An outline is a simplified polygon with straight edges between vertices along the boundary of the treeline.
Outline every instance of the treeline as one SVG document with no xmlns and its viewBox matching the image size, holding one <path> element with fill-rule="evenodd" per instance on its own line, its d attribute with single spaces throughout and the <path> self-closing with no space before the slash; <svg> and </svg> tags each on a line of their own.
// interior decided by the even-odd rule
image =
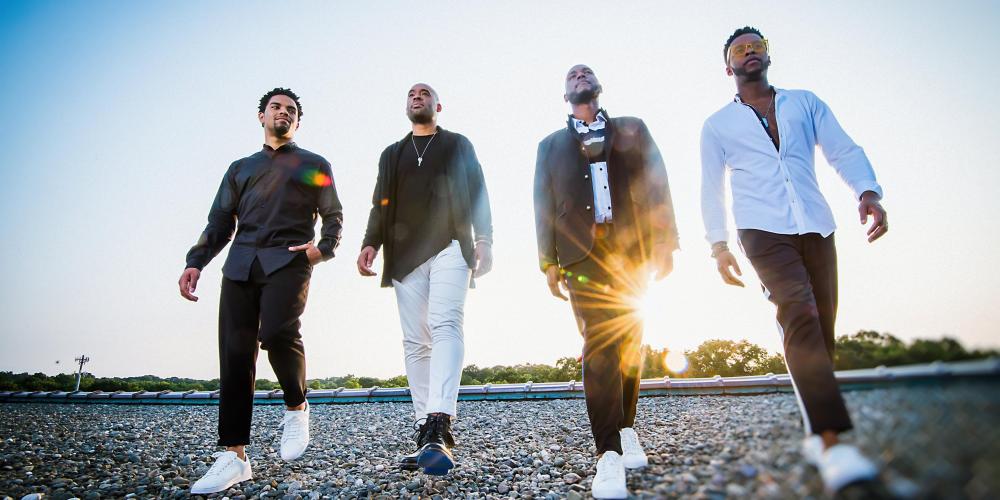
<svg viewBox="0 0 1000 500">
<path fill-rule="evenodd" d="M 656 349 L 644 344 L 641 351 L 644 378 L 693 378 L 719 376 L 741 376 L 786 373 L 784 358 L 748 341 L 709 340 L 680 356 L 671 356 L 667 349 Z M 860 331 L 852 336 L 840 336 L 836 341 L 835 369 L 841 370 L 903 365 L 939 361 L 957 361 L 1000 356 L 998 350 L 968 350 L 957 340 L 946 337 L 939 340 L 914 340 L 908 344 L 890 334 L 871 331 Z M 463 371 L 461 384 L 468 385 L 581 380 L 582 367 L 578 358 L 566 357 L 558 359 L 554 366 L 541 364 L 483 367 L 468 365 Z M 208 391 L 219 390 L 219 379 L 201 380 L 181 378 L 160 378 L 155 376 L 99 378 L 84 372 L 80 387 L 81 391 L 185 391 L 189 390 Z M 0 372 L 0 391 L 71 391 L 75 384 L 75 374 L 54 375 Z M 308 387 L 313 390 L 338 388 L 401 387 L 408 385 L 405 375 L 384 379 L 350 375 L 307 380 Z M 277 382 L 258 378 L 255 385 L 258 390 L 280 389 Z"/>
<path fill-rule="evenodd" d="M 102 377 L 98 378 L 89 373 L 84 372 L 81 379 L 80 391 L 91 391 L 100 390 L 105 392 L 124 391 L 161 391 L 165 390 L 178 391 L 210 391 L 219 389 L 219 379 L 214 379 L 209 381 L 174 377 L 162 378 L 150 375 L 121 378 L 117 377 L 109 378 Z M 0 391 L 20 390 L 25 391 L 71 391 L 75 387 L 76 379 L 76 374 L 59 374 L 52 377 L 42 373 L 29 374 L 25 373 L 0 372 Z"/>
</svg>

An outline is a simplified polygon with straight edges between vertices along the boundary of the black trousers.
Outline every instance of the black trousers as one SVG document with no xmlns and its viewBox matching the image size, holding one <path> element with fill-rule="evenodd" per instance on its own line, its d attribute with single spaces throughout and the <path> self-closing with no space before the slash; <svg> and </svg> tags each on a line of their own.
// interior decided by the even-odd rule
<svg viewBox="0 0 1000 500">
<path fill-rule="evenodd" d="M 268 358 L 284 394 L 284 403 L 289 406 L 296 406 L 305 402 L 305 366 L 304 347 L 301 340 L 299 319 L 305 308 L 312 268 L 303 252 L 284 267 L 267 276 L 258 261 L 254 259 L 248 281 L 222 280 L 219 326 L 220 384 L 219 426 L 219 446 L 249 445 L 258 346 L 268 352 Z"/>
<path fill-rule="evenodd" d="M 616 243 L 612 226 L 601 224 L 597 228 L 594 248 L 585 260 L 563 268 L 563 275 L 580 331 L 584 338 L 583 359 L 583 381 L 588 414 L 598 454 L 608 451 L 622 452 L 619 430 L 634 426 L 642 365 L 641 356 L 642 323 L 637 313 L 637 301 L 645 291 L 646 281 L 642 265 L 629 260 L 621 246 Z"/>
<path fill-rule="evenodd" d="M 747 229 L 738 231 L 740 243 L 761 281 L 769 300 L 777 305 L 777 321 L 782 331 L 785 359 L 804 413 L 807 433 L 818 434 L 825 431 L 846 431 L 853 427 L 835 378 L 833 361 L 837 304 L 837 262 L 834 235 L 823 238 L 820 234 L 787 235 Z"/>
</svg>

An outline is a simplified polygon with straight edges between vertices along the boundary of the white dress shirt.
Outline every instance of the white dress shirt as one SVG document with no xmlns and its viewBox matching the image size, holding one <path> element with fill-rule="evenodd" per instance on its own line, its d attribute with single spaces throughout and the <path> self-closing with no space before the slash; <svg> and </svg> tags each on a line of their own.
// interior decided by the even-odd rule
<svg viewBox="0 0 1000 500">
<path fill-rule="evenodd" d="M 612 219 L 612 206 L 608 178 L 608 166 L 606 161 L 590 163 L 592 186 L 594 197 L 594 205 L 595 223 L 610 223 Z M 604 131 L 606 120 L 602 113 L 598 113 L 595 121 L 588 125 L 584 121 L 573 118 L 574 128 L 582 135 L 590 132 Z M 595 142 L 604 142 L 603 133 L 584 140 L 584 144 L 589 145 Z"/>
<path fill-rule="evenodd" d="M 826 238 L 836 227 L 831 209 L 820 191 L 815 173 L 815 146 L 819 146 L 828 162 L 859 199 L 865 191 L 872 191 L 881 197 L 882 191 L 864 151 L 847 136 L 826 104 L 809 91 L 776 89 L 775 110 L 780 149 L 776 149 L 754 110 L 737 98 L 709 117 L 704 123 L 701 138 L 702 182 L 702 214 L 709 243 L 729 241 L 725 210 L 724 175 L 729 170 L 736 229 L 755 229 L 781 234 L 819 233 Z"/>
</svg>

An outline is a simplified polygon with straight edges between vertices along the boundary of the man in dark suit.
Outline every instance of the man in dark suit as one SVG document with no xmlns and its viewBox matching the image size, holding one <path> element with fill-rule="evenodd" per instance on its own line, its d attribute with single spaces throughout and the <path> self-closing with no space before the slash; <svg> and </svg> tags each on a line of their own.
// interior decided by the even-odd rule
<svg viewBox="0 0 1000 500">
<path fill-rule="evenodd" d="M 179 280 L 180 294 L 189 301 L 199 300 L 194 294 L 202 269 L 233 239 L 223 270 L 219 325 L 220 370 L 219 445 L 226 447 L 206 475 L 192 485 L 191 493 L 204 494 L 222 491 L 253 476 L 244 449 L 249 444 L 258 346 L 268 352 L 268 358 L 282 388 L 287 409 L 282 422 L 281 457 L 290 461 L 302 455 L 309 442 L 309 410 L 305 395 L 305 361 L 299 318 L 304 311 L 313 266 L 332 258 L 341 236 L 342 210 L 333 181 L 331 166 L 324 158 L 297 146 L 292 140 L 303 112 L 297 95 L 289 89 L 275 88 L 259 100 L 258 117 L 266 138 L 262 150 L 232 163 L 224 176 L 208 217 L 208 224 L 197 243 L 188 251 L 185 268 Z M 321 240 L 313 245 L 317 216 L 322 218 Z"/>
<path fill-rule="evenodd" d="M 593 71 L 585 65 L 575 65 L 566 75 L 564 100 L 572 106 L 567 126 L 549 135 L 539 144 L 534 183 L 535 217 L 540 266 L 553 296 L 566 300 L 562 287 L 567 291 L 584 340 L 583 375 L 588 413 L 599 457 L 592 489 L 596 498 L 625 498 L 625 468 L 643 467 L 648 463 L 633 427 L 640 381 L 642 321 L 636 315 L 636 305 L 645 288 L 650 271 L 660 280 L 673 270 L 672 252 L 678 249 L 678 239 L 666 172 L 660 153 L 642 120 L 631 117 L 610 118 L 597 102 L 603 89 Z"/>
</svg>

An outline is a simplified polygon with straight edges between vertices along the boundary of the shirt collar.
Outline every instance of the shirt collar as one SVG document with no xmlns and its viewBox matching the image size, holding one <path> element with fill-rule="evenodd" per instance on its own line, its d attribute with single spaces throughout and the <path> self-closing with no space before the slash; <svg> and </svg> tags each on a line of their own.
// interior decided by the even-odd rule
<svg viewBox="0 0 1000 500">
<path fill-rule="evenodd" d="M 775 93 L 775 99 L 777 100 L 781 95 L 783 90 L 776 87 L 770 85 L 770 89 Z M 738 93 L 734 95 L 734 103 L 744 104 L 744 102 L 741 98 Z"/>
<path fill-rule="evenodd" d="M 263 152 L 270 154 L 274 154 L 278 152 L 282 152 L 291 150 L 296 148 L 298 146 L 293 142 L 289 142 L 274 150 L 270 145 L 266 144 L 263 145 Z"/>
<path fill-rule="evenodd" d="M 588 125 L 582 120 L 578 119 L 569 114 L 569 117 L 572 128 L 581 134 L 585 134 L 591 131 L 598 131 L 604 129 L 607 121 L 606 113 L 603 109 L 599 109 L 594 121 Z"/>
</svg>

